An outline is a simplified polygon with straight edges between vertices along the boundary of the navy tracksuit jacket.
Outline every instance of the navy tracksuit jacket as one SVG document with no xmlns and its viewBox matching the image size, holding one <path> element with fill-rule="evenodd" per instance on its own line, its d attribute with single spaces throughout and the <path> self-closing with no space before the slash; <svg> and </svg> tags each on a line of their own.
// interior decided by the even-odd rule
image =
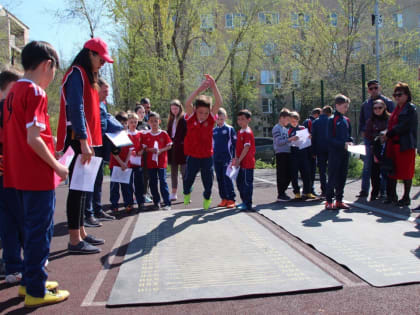
<svg viewBox="0 0 420 315">
<path fill-rule="evenodd" d="M 291 146 L 291 154 L 290 158 L 291 164 L 291 178 L 293 189 L 294 194 L 300 193 L 300 188 L 298 182 L 298 172 L 300 172 L 303 183 L 303 194 L 307 194 L 311 193 L 310 163 L 309 157 L 311 148 L 309 147 L 301 150 L 297 147 Z M 302 130 L 306 127 L 298 125 L 297 127 L 291 127 L 289 130 L 289 138 L 295 136 L 297 130 Z"/>
</svg>

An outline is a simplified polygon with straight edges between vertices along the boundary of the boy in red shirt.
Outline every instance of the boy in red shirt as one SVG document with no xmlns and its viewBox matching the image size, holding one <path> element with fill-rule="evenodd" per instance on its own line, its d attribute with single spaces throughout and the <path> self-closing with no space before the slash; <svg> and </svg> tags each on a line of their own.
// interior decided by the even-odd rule
<svg viewBox="0 0 420 315">
<path fill-rule="evenodd" d="M 187 133 L 184 142 L 184 152 L 187 157 L 187 165 L 183 188 L 184 192 L 184 204 L 189 205 L 191 197 L 191 189 L 198 171 L 201 171 L 201 177 L 204 188 L 204 195 L 203 207 L 206 211 L 210 207 L 211 201 L 211 193 L 214 176 L 213 171 L 213 129 L 218 111 L 222 103 L 222 98 L 218 89 L 215 81 L 210 75 L 206 74 L 206 79 L 188 98 L 185 105 L 186 113 L 185 118 L 187 122 Z M 215 100 L 215 105 L 211 108 L 212 99 L 208 96 L 199 94 L 211 87 Z"/>
<path fill-rule="evenodd" d="M 234 160 L 232 161 L 232 165 L 240 168 L 237 179 L 237 186 L 243 203 L 237 206 L 238 209 L 243 210 L 252 210 L 253 179 L 255 164 L 255 141 L 253 133 L 249 125 L 252 115 L 250 111 L 246 109 L 243 109 L 237 115 L 237 119 L 238 125 L 242 128 L 237 132 L 236 152 Z"/>
<path fill-rule="evenodd" d="M 51 45 L 45 42 L 32 41 L 23 48 L 21 56 L 24 73 L 23 79 L 16 82 L 9 93 L 5 103 L 4 120 L 4 186 L 17 195 L 18 201 L 17 207 L 23 212 L 23 226 L 15 227 L 24 231 L 24 252 L 23 275 L 18 295 L 25 296 L 25 307 L 36 307 L 60 302 L 68 298 L 70 292 L 63 290 L 49 291 L 58 287 L 57 282 L 47 282 L 47 274 L 44 267 L 49 254 L 51 240 L 53 233 L 53 219 L 55 204 L 54 172 L 64 180 L 68 175 L 68 169 L 57 161 L 54 156 L 55 149 L 50 126 L 47 106 L 48 102 L 45 90 L 53 79 L 59 61 L 57 53 Z"/>
<path fill-rule="evenodd" d="M 129 167 L 132 168 L 132 173 L 130 181 L 130 189 L 132 189 L 134 183 L 134 194 L 136 198 L 138 205 L 138 209 L 141 210 L 144 206 L 145 199 L 143 193 L 144 189 L 143 174 L 143 167 L 144 163 L 143 158 L 143 153 L 144 151 L 142 145 L 144 135 L 140 131 L 136 129 L 139 119 L 138 114 L 129 112 L 128 117 L 128 136 L 134 144 L 130 149 Z"/>
<path fill-rule="evenodd" d="M 144 140 L 143 145 L 147 153 L 147 163 L 149 175 L 149 183 L 154 205 L 153 210 L 160 210 L 160 197 L 158 189 L 158 179 L 159 177 L 160 190 L 164 204 L 163 210 L 171 210 L 171 202 L 169 196 L 169 189 L 166 180 L 166 170 L 168 158 L 167 157 L 167 151 L 172 147 L 172 141 L 167 133 L 159 128 L 161 122 L 159 113 L 150 112 L 148 122 L 151 128 L 151 130 L 144 135 Z"/>
</svg>

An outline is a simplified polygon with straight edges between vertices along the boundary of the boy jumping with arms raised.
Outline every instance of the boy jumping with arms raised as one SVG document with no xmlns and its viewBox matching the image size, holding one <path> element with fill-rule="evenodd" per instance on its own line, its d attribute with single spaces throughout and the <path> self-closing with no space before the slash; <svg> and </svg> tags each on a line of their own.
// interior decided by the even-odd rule
<svg viewBox="0 0 420 315">
<path fill-rule="evenodd" d="M 206 79 L 188 98 L 185 105 L 186 113 L 185 118 L 187 122 L 187 133 L 184 142 L 184 152 L 187 157 L 187 167 L 184 182 L 184 204 L 189 205 L 191 197 L 191 189 L 198 171 L 201 171 L 201 177 L 204 188 L 204 195 L 203 207 L 206 211 L 210 207 L 211 201 L 211 193 L 214 176 L 213 171 L 213 129 L 216 119 L 217 112 L 222 104 L 222 98 L 218 89 L 215 81 L 211 76 L 207 74 Z M 208 89 L 210 87 L 215 98 L 215 104 L 211 108 L 212 98 L 207 95 L 198 95 Z"/>
</svg>

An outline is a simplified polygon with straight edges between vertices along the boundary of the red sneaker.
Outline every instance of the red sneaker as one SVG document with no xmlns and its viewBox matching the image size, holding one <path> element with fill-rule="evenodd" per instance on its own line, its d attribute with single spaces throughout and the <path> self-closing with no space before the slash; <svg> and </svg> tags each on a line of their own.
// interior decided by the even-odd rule
<svg viewBox="0 0 420 315">
<path fill-rule="evenodd" d="M 131 212 L 133 210 L 133 206 L 132 205 L 128 205 L 126 208 L 126 212 Z"/>
<path fill-rule="evenodd" d="M 344 210 L 350 209 L 350 206 L 349 206 L 341 201 L 336 201 L 335 206 L 336 209 L 346 209 Z"/>
<path fill-rule="evenodd" d="M 336 210 L 336 209 L 333 204 L 333 203 L 326 202 L 325 205 L 325 210 Z"/>
<path fill-rule="evenodd" d="M 227 205 L 228 200 L 222 199 L 222 201 L 216 206 L 219 207 L 226 207 Z"/>
<path fill-rule="evenodd" d="M 227 200 L 226 204 L 226 208 L 235 208 L 236 206 L 235 201 L 233 200 Z"/>
</svg>

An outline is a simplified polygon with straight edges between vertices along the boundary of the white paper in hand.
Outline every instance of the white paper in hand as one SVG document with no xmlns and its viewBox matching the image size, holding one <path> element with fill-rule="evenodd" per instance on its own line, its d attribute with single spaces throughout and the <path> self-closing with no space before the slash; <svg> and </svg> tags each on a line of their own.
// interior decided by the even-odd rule
<svg viewBox="0 0 420 315">
<path fill-rule="evenodd" d="M 349 145 L 347 149 L 350 152 L 355 154 L 366 155 L 366 149 L 365 145 Z"/>
<path fill-rule="evenodd" d="M 120 183 L 129 184 L 132 171 L 132 169 L 130 168 L 128 168 L 123 171 L 121 168 L 121 167 L 114 166 L 112 170 L 111 181 L 112 182 L 116 182 Z"/>
<path fill-rule="evenodd" d="M 71 181 L 70 185 L 70 189 L 75 190 L 90 192 L 94 192 L 94 185 L 97 175 L 99 169 L 101 164 L 102 158 L 98 157 L 92 157 L 90 163 L 81 164 L 81 157 L 80 153 L 77 157 L 73 172 Z"/>
<path fill-rule="evenodd" d="M 141 164 L 141 156 L 134 155 L 130 155 L 130 162 L 133 166 L 134 165 L 140 166 Z"/>
<path fill-rule="evenodd" d="M 295 135 L 299 137 L 298 143 L 297 147 L 298 146 L 300 150 L 308 147 L 311 146 L 311 142 L 310 135 L 307 128 L 306 130 L 306 128 L 302 130 L 298 130 Z"/>
<path fill-rule="evenodd" d="M 122 147 L 134 145 L 133 144 L 131 140 L 128 136 L 127 132 L 124 130 L 122 130 L 122 131 L 114 133 L 105 133 L 105 134 L 116 147 Z"/>
<path fill-rule="evenodd" d="M 240 167 L 232 166 L 232 164 L 230 164 L 227 169 L 226 171 L 226 175 L 233 181 L 235 181 L 238 175 Z"/>
<path fill-rule="evenodd" d="M 155 161 L 157 165 L 158 163 L 158 154 L 156 153 L 155 152 L 152 156 L 152 161 Z M 154 147 L 155 149 L 159 149 L 159 145 L 157 141 L 154 142 Z"/>
<path fill-rule="evenodd" d="M 69 146 L 68 148 L 62 157 L 58 160 L 60 163 L 68 168 L 69 168 L 70 165 L 72 160 L 73 160 L 75 154 L 73 149 Z M 55 172 L 54 175 L 55 188 L 60 184 L 61 180 L 61 179 Z"/>
</svg>

